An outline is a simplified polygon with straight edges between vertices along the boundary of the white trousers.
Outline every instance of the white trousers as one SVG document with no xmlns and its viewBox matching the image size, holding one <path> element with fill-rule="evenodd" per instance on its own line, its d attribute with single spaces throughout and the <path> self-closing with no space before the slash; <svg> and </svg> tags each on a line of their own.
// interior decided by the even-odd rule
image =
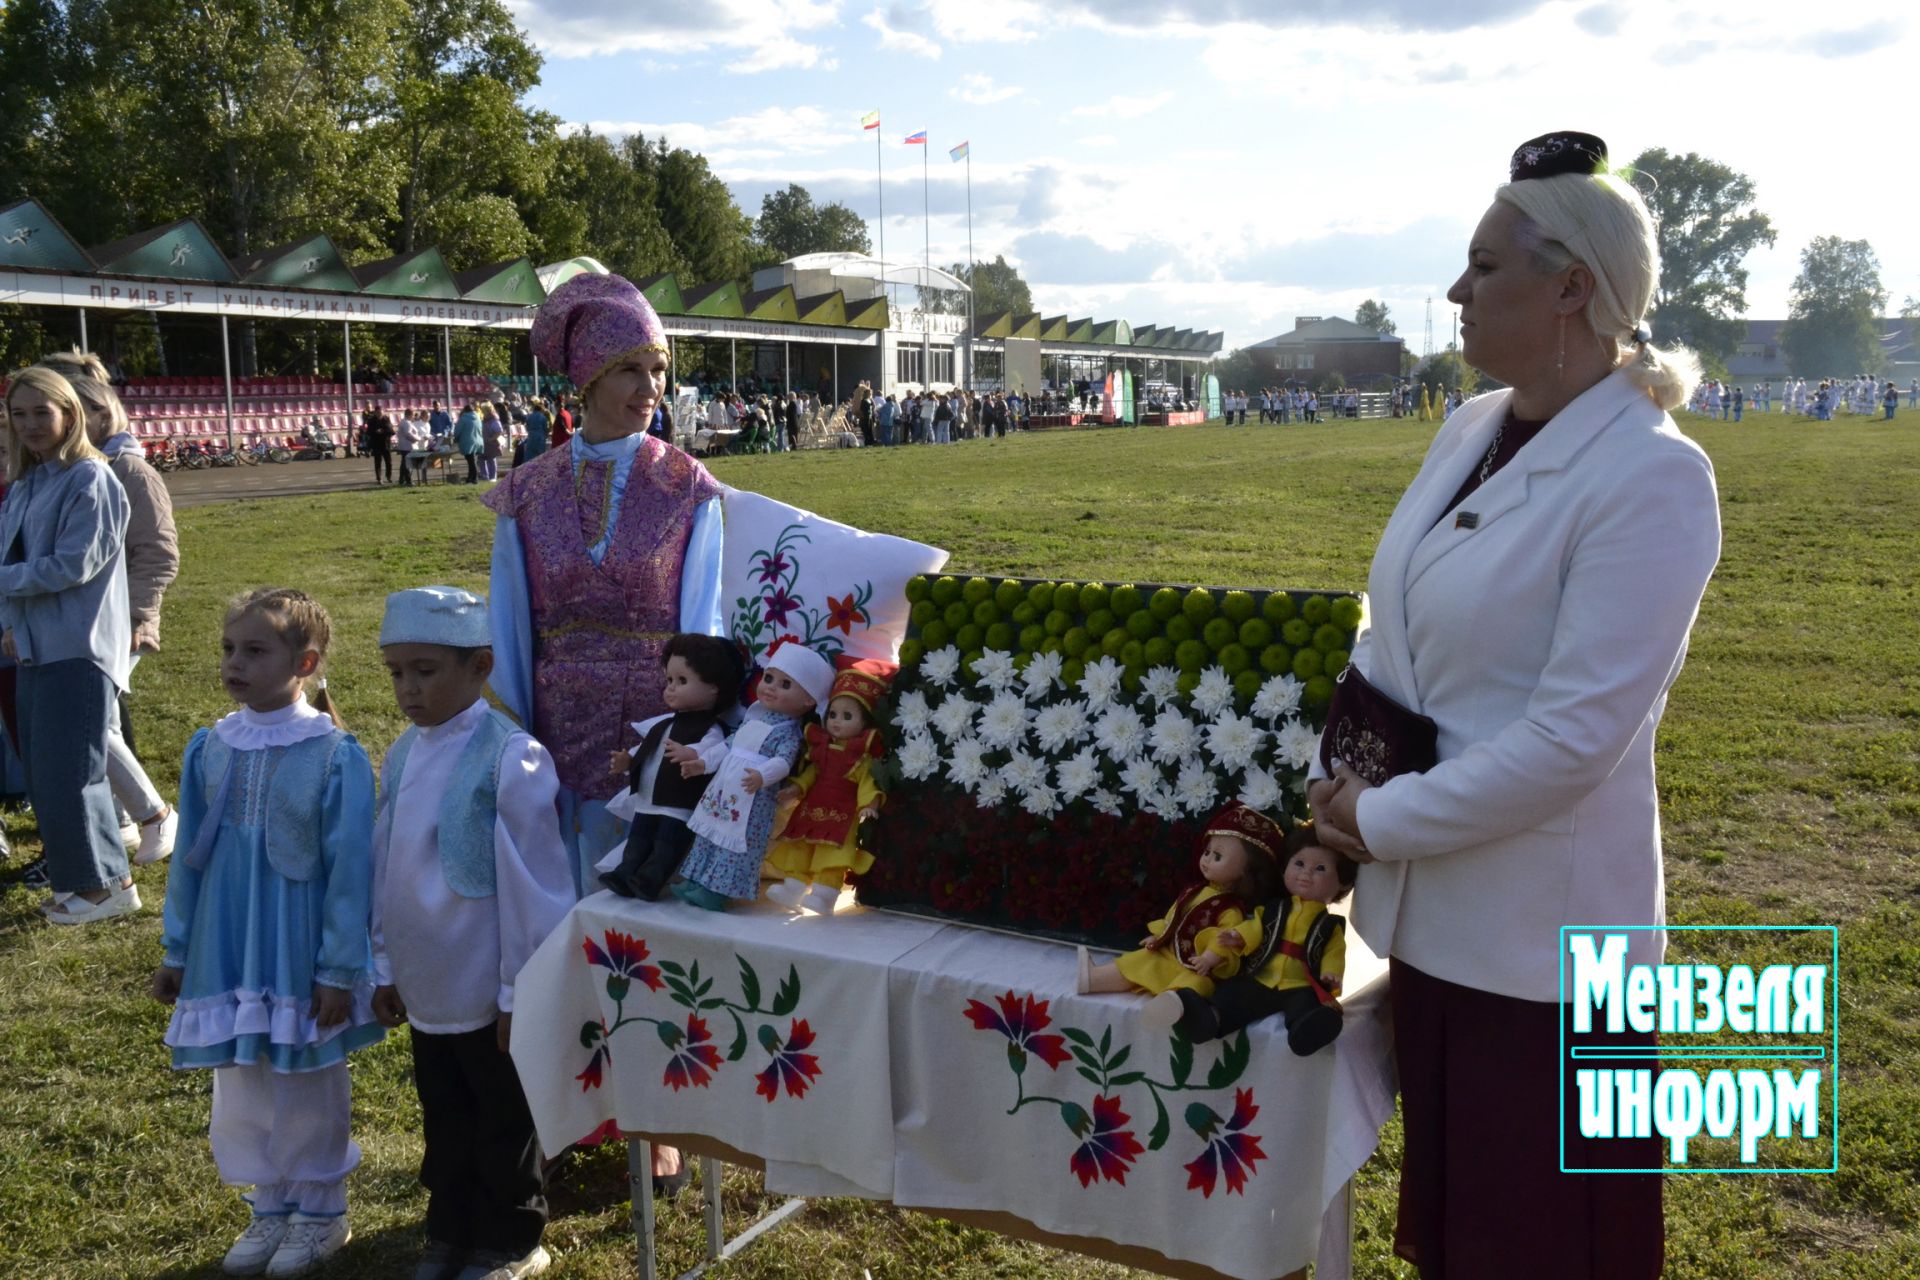
<svg viewBox="0 0 1920 1280">
<path fill-rule="evenodd" d="M 361 1152 L 350 1136 L 350 1077 L 345 1061 L 310 1072 L 280 1074 L 262 1062 L 215 1069 L 210 1134 L 213 1155 L 222 1180 L 229 1185 L 254 1187 L 248 1199 L 256 1215 L 302 1214 L 327 1217 L 346 1213 L 345 1178 L 360 1162 Z"/>
<path fill-rule="evenodd" d="M 138 822 L 157 815 L 167 806 L 121 733 L 117 709 L 111 717 L 106 752 L 108 781 L 116 802 L 123 814 Z M 137 666 L 142 655 L 136 653 L 131 660 Z"/>
</svg>

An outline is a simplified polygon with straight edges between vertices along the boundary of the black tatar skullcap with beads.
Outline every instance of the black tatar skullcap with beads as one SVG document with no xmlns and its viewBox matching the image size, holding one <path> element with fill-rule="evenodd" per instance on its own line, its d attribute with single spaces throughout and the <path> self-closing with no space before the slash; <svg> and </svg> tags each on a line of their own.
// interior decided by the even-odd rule
<svg viewBox="0 0 1920 1280">
<path fill-rule="evenodd" d="M 1510 161 L 1510 181 L 1545 178 L 1565 174 L 1594 175 L 1607 164 L 1607 147 L 1603 140 L 1592 134 L 1573 131 L 1556 131 L 1531 139 L 1516 149 Z"/>
</svg>

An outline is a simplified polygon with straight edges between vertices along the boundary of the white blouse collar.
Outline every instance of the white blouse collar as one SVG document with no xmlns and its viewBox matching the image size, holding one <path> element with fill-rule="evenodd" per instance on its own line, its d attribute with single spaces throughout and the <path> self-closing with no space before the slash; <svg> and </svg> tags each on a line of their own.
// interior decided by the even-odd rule
<svg viewBox="0 0 1920 1280">
<path fill-rule="evenodd" d="M 480 698 L 466 708 L 436 726 L 420 726 L 419 733 L 421 741 L 430 743 L 441 742 L 470 733 L 485 715 L 490 706 L 485 698 Z"/>
<path fill-rule="evenodd" d="M 632 456 L 642 445 L 646 437 L 645 431 L 640 431 L 597 444 L 588 441 L 583 433 L 576 432 L 570 439 L 578 460 L 607 461 Z"/>
<path fill-rule="evenodd" d="M 224 717 L 214 725 L 214 731 L 223 743 L 236 750 L 255 750 L 289 746 L 325 735 L 335 729 L 331 717 L 311 706 L 301 694 L 286 707 L 268 712 L 259 712 L 244 706 Z"/>
</svg>

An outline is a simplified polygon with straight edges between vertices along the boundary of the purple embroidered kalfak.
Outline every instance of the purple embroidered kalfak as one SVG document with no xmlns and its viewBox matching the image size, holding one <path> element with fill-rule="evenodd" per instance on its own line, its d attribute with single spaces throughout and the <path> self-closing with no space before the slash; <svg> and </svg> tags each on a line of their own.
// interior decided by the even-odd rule
<svg viewBox="0 0 1920 1280">
<path fill-rule="evenodd" d="M 659 654 L 667 638 L 679 629 L 680 584 L 686 547 L 698 505 L 720 494 L 720 486 L 703 466 L 672 446 L 648 436 L 634 459 L 608 553 L 597 567 L 586 556 L 609 483 L 608 466 L 587 464 L 576 481 L 570 448 L 556 449 L 514 470 L 482 499 L 490 508 L 517 521 L 527 568 L 533 639 L 533 733 L 554 757 L 562 785 L 589 799 L 610 799 L 624 783 L 607 769 L 610 753 L 625 743 L 626 725 L 664 712 Z"/>
</svg>

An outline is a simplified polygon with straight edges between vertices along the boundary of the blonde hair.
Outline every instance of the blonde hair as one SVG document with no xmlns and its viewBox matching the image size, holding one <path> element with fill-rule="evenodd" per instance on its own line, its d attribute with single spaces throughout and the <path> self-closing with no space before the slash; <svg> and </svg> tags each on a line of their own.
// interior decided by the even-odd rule
<svg viewBox="0 0 1920 1280">
<path fill-rule="evenodd" d="M 78 393 L 67 379 L 49 368 L 35 366 L 15 371 L 8 379 L 7 402 L 9 419 L 6 448 L 9 481 L 17 481 L 43 460 L 26 449 L 18 432 L 11 429 L 12 396 L 23 387 L 39 391 L 60 411 L 66 420 L 66 428 L 53 460 L 68 464 L 85 459 L 104 460 L 89 438 L 86 427 L 86 408 Z"/>
<path fill-rule="evenodd" d="M 1521 214 L 1515 239 L 1530 251 L 1539 270 L 1550 273 L 1580 262 L 1592 272 L 1596 284 L 1583 312 L 1609 358 L 1664 411 L 1683 406 L 1702 374 L 1695 354 L 1682 346 L 1658 347 L 1636 335 L 1645 323 L 1659 274 L 1659 257 L 1654 222 L 1640 194 L 1619 172 L 1602 172 L 1591 175 L 1569 174 L 1511 182 L 1496 189 L 1495 196 Z"/>
<path fill-rule="evenodd" d="M 311 649 L 319 656 L 313 675 L 319 681 L 310 701 L 314 707 L 328 715 L 337 727 L 344 729 L 345 723 L 327 690 L 322 670 L 331 634 L 330 618 L 322 606 L 303 592 L 291 588 L 263 587 L 236 598 L 230 602 L 223 626 L 228 626 L 248 614 L 260 614 L 296 655 Z"/>
<path fill-rule="evenodd" d="M 110 376 L 104 364 L 97 355 L 76 350 L 50 354 L 39 361 L 38 366 L 54 370 L 68 381 L 90 409 L 105 413 L 109 425 L 100 440 L 93 441 L 96 445 L 129 430 L 129 422 L 124 406 L 111 384 Z M 91 420 L 89 416 L 89 439 L 92 435 Z"/>
</svg>

